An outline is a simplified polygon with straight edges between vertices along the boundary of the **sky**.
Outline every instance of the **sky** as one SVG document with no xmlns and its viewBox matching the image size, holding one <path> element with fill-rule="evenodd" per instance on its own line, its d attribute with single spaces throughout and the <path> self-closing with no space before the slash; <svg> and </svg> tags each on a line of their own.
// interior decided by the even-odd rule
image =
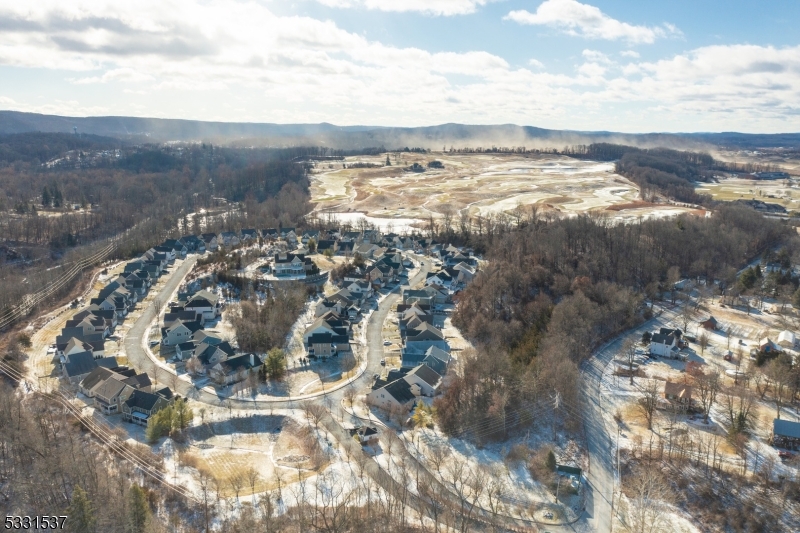
<svg viewBox="0 0 800 533">
<path fill-rule="evenodd" d="M 759 133 L 800 132 L 800 2 L 793 0 L 671 0 L 667 2 L 616 0 L 145 0 L 127 3 L 116 0 L 0 0 L 0 109 L 77 116 L 117 115 L 239 122 L 306 123 L 328 122 L 340 125 L 425 126 L 453 122 L 469 124 L 511 124 L 586 131 L 657 132 L 737 131 Z"/>
</svg>

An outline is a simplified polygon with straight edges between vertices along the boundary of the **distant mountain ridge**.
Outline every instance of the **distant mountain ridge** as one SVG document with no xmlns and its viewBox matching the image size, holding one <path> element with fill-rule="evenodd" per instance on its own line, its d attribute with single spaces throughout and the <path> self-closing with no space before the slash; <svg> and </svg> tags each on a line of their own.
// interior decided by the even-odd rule
<svg viewBox="0 0 800 533">
<path fill-rule="evenodd" d="M 734 132 L 681 134 L 663 133 L 629 134 L 605 131 L 591 132 L 547 129 L 509 124 L 497 125 L 469 125 L 452 123 L 423 127 L 340 126 L 326 123 L 304 124 L 242 123 L 114 116 L 96 117 L 71 117 L 0 110 L 0 135 L 31 132 L 72 133 L 76 127 L 78 132 L 139 142 L 204 141 L 224 144 L 285 146 L 296 145 L 313 145 L 344 149 L 384 146 L 390 149 L 408 146 L 435 149 L 452 146 L 458 148 L 525 146 L 529 148 L 562 148 L 566 146 L 604 142 L 625 144 L 643 147 L 665 147 L 691 149 L 703 149 L 712 146 L 726 146 L 742 148 L 769 147 L 800 147 L 800 133 L 762 134 L 747 134 Z"/>
</svg>

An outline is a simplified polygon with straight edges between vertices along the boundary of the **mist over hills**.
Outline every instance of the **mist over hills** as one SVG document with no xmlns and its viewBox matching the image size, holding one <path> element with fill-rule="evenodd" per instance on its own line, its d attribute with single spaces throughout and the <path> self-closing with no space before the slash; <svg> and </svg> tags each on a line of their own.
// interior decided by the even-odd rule
<svg viewBox="0 0 800 533">
<path fill-rule="evenodd" d="M 469 147 L 522 146 L 529 148 L 562 148 L 570 145 L 608 142 L 644 147 L 663 147 L 698 150 L 715 146 L 742 148 L 800 147 L 800 133 L 750 134 L 732 132 L 679 134 L 665 133 L 627 134 L 607 131 L 589 132 L 544 129 L 530 126 L 506 125 L 469 125 L 452 123 L 425 127 L 341 126 L 326 123 L 303 124 L 242 123 L 114 116 L 100 117 L 71 117 L 0 110 L 0 135 L 31 132 L 72 133 L 76 127 L 79 133 L 110 137 L 137 142 L 206 141 L 222 144 L 265 146 L 317 145 L 340 149 L 352 149 L 381 146 L 391 149 L 408 146 L 432 149 Z"/>
</svg>

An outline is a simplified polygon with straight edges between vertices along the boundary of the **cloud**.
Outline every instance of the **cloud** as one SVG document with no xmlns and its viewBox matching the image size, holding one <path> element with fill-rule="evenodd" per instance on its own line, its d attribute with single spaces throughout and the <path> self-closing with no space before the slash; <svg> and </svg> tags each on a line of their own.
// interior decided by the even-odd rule
<svg viewBox="0 0 800 533">
<path fill-rule="evenodd" d="M 537 9 L 535 13 L 524 10 L 513 10 L 504 18 L 525 25 L 543 25 L 553 27 L 561 30 L 568 34 L 593 39 L 616 40 L 623 40 L 633 43 L 653 43 L 656 39 L 680 33 L 674 25 L 653 26 L 633 25 L 615 19 L 603 13 L 599 8 L 573 0 L 545 0 Z"/>
<path fill-rule="evenodd" d="M 151 81 L 155 79 L 153 76 L 139 72 L 130 68 L 125 67 L 107 71 L 101 76 L 96 76 L 80 78 L 71 80 L 73 83 L 80 84 L 104 83 L 113 82 L 122 82 L 131 83 Z"/>
<path fill-rule="evenodd" d="M 316 0 L 322 4 L 330 7 L 345 8 L 353 8 L 364 7 L 368 9 L 392 12 L 418 12 L 429 15 L 442 16 L 464 15 L 476 12 L 477 8 L 495 0 Z"/>
<path fill-rule="evenodd" d="M 637 52 L 632 50 L 627 50 L 620 52 L 621 57 L 639 58 L 640 56 L 641 55 Z"/>
<path fill-rule="evenodd" d="M 135 5 L 110 0 L 38 1 L 29 6 L 0 1 L 0 75 L 15 75 L 9 66 L 51 72 L 66 78 L 61 99 L 44 106 L 25 102 L 29 95 L 4 89 L 0 107 L 67 114 L 122 114 L 255 122 L 328 122 L 347 124 L 421 125 L 456 121 L 470 123 L 517 123 L 569 129 L 673 130 L 710 129 L 800 129 L 800 47 L 777 48 L 748 45 L 704 47 L 654 61 L 642 61 L 625 51 L 626 61 L 589 48 L 561 73 L 551 72 L 536 58 L 519 67 L 486 50 L 433 52 L 415 47 L 390 45 L 341 28 L 336 22 L 303 16 L 278 16 L 265 3 L 216 0 L 143 0 Z M 78 84 L 97 84 L 91 93 Z M 634 108 L 625 118 L 619 110 Z"/>
</svg>

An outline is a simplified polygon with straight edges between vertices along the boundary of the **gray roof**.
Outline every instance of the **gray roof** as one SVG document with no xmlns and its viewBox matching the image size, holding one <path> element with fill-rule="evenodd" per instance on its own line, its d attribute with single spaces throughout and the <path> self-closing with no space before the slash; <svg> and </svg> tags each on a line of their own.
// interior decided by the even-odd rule
<svg viewBox="0 0 800 533">
<path fill-rule="evenodd" d="M 652 335 L 651 339 L 651 343 L 668 345 L 672 345 L 675 339 L 672 335 L 666 335 L 659 333 L 657 333 Z"/>
<path fill-rule="evenodd" d="M 774 419 L 773 424 L 773 434 L 777 436 L 781 436 L 793 438 L 800 438 L 800 423 L 790 421 L 782 419 Z"/>
<path fill-rule="evenodd" d="M 97 367 L 93 370 L 82 380 L 81 385 L 84 389 L 89 390 L 91 389 L 98 383 L 109 378 L 113 373 L 112 371 L 106 368 L 101 367 Z"/>
<path fill-rule="evenodd" d="M 98 366 L 91 352 L 82 352 L 71 355 L 68 362 L 64 364 L 64 369 L 67 376 L 72 377 L 90 373 L 93 370 Z"/>
<path fill-rule="evenodd" d="M 442 377 L 429 366 L 425 365 L 420 365 L 415 368 L 408 373 L 408 375 L 416 375 L 426 383 L 432 387 L 436 385 Z"/>
<path fill-rule="evenodd" d="M 415 399 L 415 395 L 411 392 L 409 383 L 403 379 L 398 379 L 383 387 L 385 391 L 396 399 L 400 404 L 404 404 Z"/>
</svg>

